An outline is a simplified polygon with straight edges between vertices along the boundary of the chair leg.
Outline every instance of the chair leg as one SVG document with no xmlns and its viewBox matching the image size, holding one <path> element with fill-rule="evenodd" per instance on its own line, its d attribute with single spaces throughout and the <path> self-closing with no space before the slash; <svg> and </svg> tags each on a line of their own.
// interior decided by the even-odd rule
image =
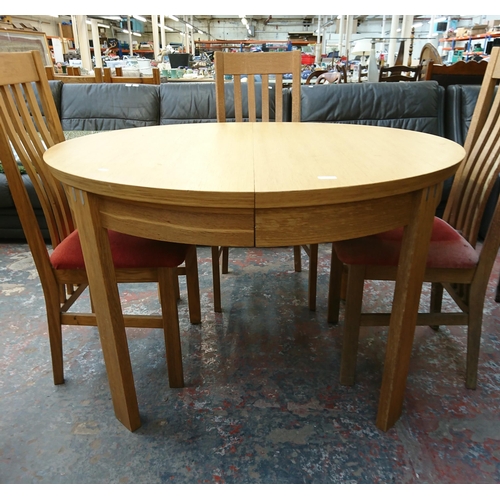
<svg viewBox="0 0 500 500">
<path fill-rule="evenodd" d="M 177 303 L 175 295 L 175 284 L 178 280 L 178 276 L 176 268 L 160 268 L 158 271 L 159 279 L 160 299 L 164 328 L 164 333 L 169 384 L 171 388 L 180 388 L 184 386 L 182 359 L 179 322 L 178 316 Z"/>
<path fill-rule="evenodd" d="M 499 276 L 499 281 L 497 285 L 495 299 L 496 302 L 500 302 L 500 278 Z"/>
<path fill-rule="evenodd" d="M 327 318 L 329 323 L 338 323 L 339 319 L 341 292 L 342 280 L 344 265 L 338 258 L 338 257 L 332 244 L 331 264 L 328 297 L 328 309 Z"/>
<path fill-rule="evenodd" d="M 59 290 L 55 290 L 55 293 L 49 295 L 47 292 L 45 295 L 47 315 L 48 331 L 54 384 L 57 385 L 65 383 L 64 382 L 63 350 L 62 345 L 62 329 L 60 308 L 59 301 Z"/>
<path fill-rule="evenodd" d="M 222 274 L 228 274 L 229 272 L 228 268 L 229 254 L 229 248 L 227 247 L 221 247 L 222 255 Z"/>
<path fill-rule="evenodd" d="M 437 282 L 436 283 L 432 283 L 431 287 L 430 306 L 430 313 L 440 313 L 442 308 L 443 289 L 443 285 Z M 434 330 L 439 330 L 439 325 L 429 325 Z"/>
<path fill-rule="evenodd" d="M 477 384 L 477 377 L 480 349 L 484 300 L 484 294 L 474 294 L 471 288 L 469 303 L 467 350 L 466 375 L 466 387 L 470 389 L 475 389 Z"/>
<path fill-rule="evenodd" d="M 316 310 L 317 286 L 317 279 L 318 257 L 318 244 L 311 244 L 309 247 L 309 267 L 308 290 L 308 294 L 309 308 L 312 312 Z"/>
<path fill-rule="evenodd" d="M 188 304 L 190 319 L 191 324 L 197 324 L 201 322 L 201 317 L 200 294 L 199 288 L 198 265 L 196 247 L 196 245 L 190 246 L 186 255 L 185 263 L 186 267 L 186 279 L 188 299 Z"/>
<path fill-rule="evenodd" d="M 177 278 L 175 286 L 175 296 L 177 300 L 180 300 L 180 290 L 179 281 Z"/>
<path fill-rule="evenodd" d="M 302 269 L 301 264 L 301 246 L 295 246 L 293 247 L 294 253 L 294 266 L 295 272 L 301 272 Z"/>
<path fill-rule="evenodd" d="M 340 299 L 345 301 L 346 300 L 347 292 L 348 270 L 348 269 L 346 265 L 344 265 L 342 270 L 341 281 Z"/>
<path fill-rule="evenodd" d="M 346 304 L 341 363 L 340 378 L 341 385 L 353 385 L 355 380 L 356 362 L 358 347 L 364 282 L 365 270 L 365 266 L 349 266 Z"/>
<path fill-rule="evenodd" d="M 221 312 L 221 289 L 220 278 L 219 255 L 219 247 L 211 247 L 212 255 L 212 267 L 213 285 L 214 307 L 214 312 Z"/>
</svg>

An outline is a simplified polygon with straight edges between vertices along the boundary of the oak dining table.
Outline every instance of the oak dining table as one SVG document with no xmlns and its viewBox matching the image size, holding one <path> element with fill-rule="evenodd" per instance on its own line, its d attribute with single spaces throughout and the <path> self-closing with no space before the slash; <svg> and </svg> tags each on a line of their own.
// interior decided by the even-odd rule
<svg viewBox="0 0 500 500">
<path fill-rule="evenodd" d="M 64 184 L 80 235 L 115 414 L 119 421 L 131 431 L 141 427 L 140 415 L 120 303 L 105 228 L 148 238 L 199 245 L 238 247 L 273 247 L 323 243 L 364 236 L 398 227 L 405 226 L 387 343 L 376 425 L 385 431 L 393 426 L 402 413 L 417 313 L 433 217 L 441 195 L 443 181 L 453 175 L 464 156 L 464 149 L 452 141 L 426 133 L 375 126 L 323 123 L 203 123 L 133 128 L 88 135 L 57 144 L 45 152 L 44 159 L 55 177 Z"/>
</svg>

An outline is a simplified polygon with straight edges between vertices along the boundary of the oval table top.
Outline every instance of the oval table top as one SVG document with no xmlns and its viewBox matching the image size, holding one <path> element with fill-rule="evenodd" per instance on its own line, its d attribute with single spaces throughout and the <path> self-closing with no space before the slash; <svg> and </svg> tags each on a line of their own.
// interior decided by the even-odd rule
<svg viewBox="0 0 500 500">
<path fill-rule="evenodd" d="M 90 192 L 123 199 L 190 206 L 246 208 L 304 206 L 349 202 L 388 196 L 413 191 L 442 181 L 454 173 L 454 167 L 464 158 L 464 149 L 452 141 L 426 133 L 384 127 L 323 123 L 273 123 L 212 123 L 145 127 L 98 133 L 60 143 L 45 152 L 44 159 L 58 179 L 71 186 Z"/>
</svg>

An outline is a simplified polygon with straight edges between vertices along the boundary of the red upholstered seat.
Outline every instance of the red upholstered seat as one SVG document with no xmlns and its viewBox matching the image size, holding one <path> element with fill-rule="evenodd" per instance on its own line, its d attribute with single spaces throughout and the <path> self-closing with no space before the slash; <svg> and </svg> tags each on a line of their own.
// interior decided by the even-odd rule
<svg viewBox="0 0 500 500">
<path fill-rule="evenodd" d="M 338 257 L 342 262 L 349 265 L 394 266 L 398 265 L 403 233 L 403 227 L 361 238 L 333 243 Z M 479 260 L 478 252 L 451 226 L 440 218 L 435 217 L 429 249 L 427 263 L 427 268 L 449 268 L 458 269 L 473 268 Z"/>
<path fill-rule="evenodd" d="M 176 267 L 183 263 L 189 245 L 152 240 L 116 232 L 108 229 L 111 251 L 115 268 L 135 268 Z M 76 229 L 56 247 L 50 257 L 50 261 L 55 269 L 84 269 L 85 267 L 78 231 Z"/>
</svg>

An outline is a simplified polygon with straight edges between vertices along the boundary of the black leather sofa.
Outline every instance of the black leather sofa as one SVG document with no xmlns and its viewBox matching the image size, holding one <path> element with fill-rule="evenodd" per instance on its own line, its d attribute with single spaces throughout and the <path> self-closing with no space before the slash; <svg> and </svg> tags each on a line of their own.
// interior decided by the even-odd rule
<svg viewBox="0 0 500 500">
<path fill-rule="evenodd" d="M 471 103 L 460 108 L 453 99 L 453 85 L 446 91 L 434 81 L 423 82 L 374 83 L 302 86 L 301 91 L 301 121 L 323 121 L 335 123 L 353 123 L 409 129 L 448 137 L 460 143 L 465 132 L 464 123 L 471 115 Z M 95 84 L 66 84 L 56 81 L 50 81 L 51 87 L 64 131 L 68 138 L 84 133 L 134 127 L 187 123 L 216 122 L 215 85 L 210 83 L 169 83 L 157 85 Z M 4 174 L 0 174 L 0 241 L 25 238 L 13 204 Z M 283 119 L 288 122 L 291 118 L 291 94 L 289 89 L 284 89 Z M 226 102 L 229 109 L 228 116 L 234 116 L 231 110 L 233 89 L 231 84 L 225 84 Z M 446 183 L 438 213 L 442 213 L 451 184 L 451 179 Z M 131 144 L 130 147 L 164 147 L 166 152 L 175 144 Z M 334 158 L 336 149 L 343 145 L 334 143 L 322 145 L 304 145 L 304 147 L 322 147 L 330 149 Z M 30 187 L 33 206 L 42 221 L 43 216 L 34 192 Z M 185 151 L 191 155 L 196 149 L 196 138 L 193 138 L 193 151 Z M 457 126 L 463 127 L 461 131 L 455 130 Z M 88 155 L 100 154 L 96 150 Z M 274 110 L 270 114 L 274 120 Z"/>
</svg>

